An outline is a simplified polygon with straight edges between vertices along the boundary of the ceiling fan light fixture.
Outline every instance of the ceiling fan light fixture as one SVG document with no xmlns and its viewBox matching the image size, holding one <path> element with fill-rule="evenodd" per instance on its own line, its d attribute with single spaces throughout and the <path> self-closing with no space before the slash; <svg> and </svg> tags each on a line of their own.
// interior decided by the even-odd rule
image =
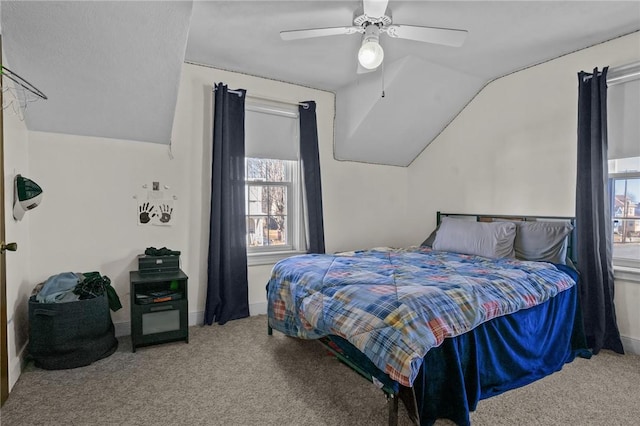
<svg viewBox="0 0 640 426">
<path fill-rule="evenodd" d="M 364 68 L 369 69 L 374 69 L 378 67 L 382 63 L 384 56 L 384 52 L 381 46 L 376 42 L 371 41 L 363 43 L 359 50 L 358 54 L 358 58 L 359 62 Z"/>
<path fill-rule="evenodd" d="M 379 41 L 380 33 L 386 33 L 388 37 L 454 47 L 460 47 L 464 42 L 469 31 L 459 29 L 399 24 L 394 24 L 391 11 L 388 5 L 390 0 L 360 0 L 363 6 L 355 10 L 352 26 L 314 28 L 284 31 L 280 31 L 281 39 L 286 40 L 294 40 L 339 35 L 364 34 L 358 52 L 358 64 L 357 73 L 361 74 L 374 71 L 384 62 L 384 51 Z"/>
<path fill-rule="evenodd" d="M 358 61 L 365 69 L 374 69 L 381 65 L 384 58 L 384 52 L 379 43 L 379 28 L 375 25 L 370 25 L 365 28 L 365 33 L 362 44 L 358 52 Z"/>
</svg>

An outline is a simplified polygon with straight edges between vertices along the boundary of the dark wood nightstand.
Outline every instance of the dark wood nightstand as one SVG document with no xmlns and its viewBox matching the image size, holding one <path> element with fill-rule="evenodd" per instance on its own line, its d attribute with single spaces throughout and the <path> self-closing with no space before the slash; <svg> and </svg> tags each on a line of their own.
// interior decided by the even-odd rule
<svg viewBox="0 0 640 426">
<path fill-rule="evenodd" d="M 188 278 L 182 270 L 171 272 L 140 274 L 140 271 L 130 271 L 131 336 L 132 344 L 132 351 L 135 352 L 137 347 L 174 341 L 185 340 L 188 344 Z"/>
</svg>

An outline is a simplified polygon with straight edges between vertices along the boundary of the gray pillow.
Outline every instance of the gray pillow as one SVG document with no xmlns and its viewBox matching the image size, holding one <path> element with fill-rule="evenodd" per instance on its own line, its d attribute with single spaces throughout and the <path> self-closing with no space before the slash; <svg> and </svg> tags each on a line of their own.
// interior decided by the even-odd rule
<svg viewBox="0 0 640 426">
<path fill-rule="evenodd" d="M 567 246 L 567 237 L 573 228 L 570 222 L 564 221 L 557 221 L 553 222 L 547 221 L 516 222 L 517 230 L 514 247 L 516 258 L 523 260 L 536 261 L 546 261 L 558 264 L 566 264 Z"/>
<path fill-rule="evenodd" d="M 436 237 L 432 247 L 435 250 L 447 251 L 481 256 L 491 258 L 514 258 L 514 241 L 516 234 L 516 225 L 511 222 L 480 222 L 444 217 L 436 233 Z"/>
<path fill-rule="evenodd" d="M 421 247 L 422 246 L 432 247 L 435 240 L 436 234 L 439 228 L 439 224 L 433 232 L 421 243 Z"/>
</svg>

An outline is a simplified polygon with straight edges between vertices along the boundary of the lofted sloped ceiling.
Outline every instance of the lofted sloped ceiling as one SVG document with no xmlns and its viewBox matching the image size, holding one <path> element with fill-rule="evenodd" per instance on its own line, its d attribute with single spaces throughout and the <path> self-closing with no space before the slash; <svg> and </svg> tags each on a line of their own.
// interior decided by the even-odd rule
<svg viewBox="0 0 640 426">
<path fill-rule="evenodd" d="M 411 163 L 437 134 L 460 110 L 485 83 L 482 78 L 412 56 L 407 56 L 389 64 L 384 71 L 384 98 L 382 92 L 381 76 L 374 74 L 365 75 L 357 84 L 350 84 L 339 89 L 336 99 L 335 157 L 340 159 L 364 161 L 372 163 L 405 166 Z"/>
<path fill-rule="evenodd" d="M 27 127 L 31 130 L 169 144 L 192 7 L 192 2 L 64 1 L 2 1 L 2 36 L 7 66 L 36 86 L 48 97 L 47 101 L 29 103 L 25 115 Z"/>
<path fill-rule="evenodd" d="M 347 26 L 351 25 L 354 11 L 363 5 L 361 1 L 231 2 L 195 2 L 186 60 L 245 72 L 333 91 L 336 95 L 336 109 L 334 155 L 336 159 L 402 166 L 408 166 L 486 84 L 496 78 L 527 67 L 640 29 L 640 2 L 596 1 L 409 1 L 391 0 L 388 4 L 394 23 L 462 29 L 469 31 L 463 47 L 455 48 L 381 36 L 380 42 L 385 52 L 384 66 L 374 73 L 356 74 L 356 56 L 361 40 L 360 35 L 343 35 L 283 42 L 278 35 L 280 30 Z M 224 37 L 225 43 L 203 43 L 207 34 L 210 39 Z"/>
<path fill-rule="evenodd" d="M 278 33 L 283 30 L 344 26 L 351 26 L 355 10 L 363 6 L 361 1 L 302 0 L 294 1 L 99 1 L 77 2 L 55 1 L 2 1 L 2 39 L 9 67 L 28 78 L 49 96 L 50 101 L 31 104 L 26 115 L 29 129 L 163 143 L 169 143 L 182 61 L 186 61 L 336 92 L 336 111 L 334 155 L 337 159 L 400 166 L 408 166 L 487 83 L 501 76 L 614 38 L 640 30 L 640 1 L 389 1 L 394 23 L 464 29 L 469 32 L 463 47 L 454 48 L 382 36 L 380 42 L 385 51 L 384 67 L 373 73 L 356 74 L 356 54 L 361 41 L 359 35 L 334 36 L 283 42 Z"/>
</svg>

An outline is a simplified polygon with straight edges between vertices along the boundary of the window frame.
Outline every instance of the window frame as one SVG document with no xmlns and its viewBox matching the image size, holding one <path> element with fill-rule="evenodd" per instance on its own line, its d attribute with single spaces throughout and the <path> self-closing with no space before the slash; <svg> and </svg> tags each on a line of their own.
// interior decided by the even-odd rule
<svg viewBox="0 0 640 426">
<path fill-rule="evenodd" d="M 640 171 L 631 171 L 627 172 L 616 172 L 608 174 L 609 184 L 611 189 L 610 194 L 612 229 L 612 241 L 614 228 L 613 223 L 617 220 L 640 220 L 640 217 L 634 216 L 627 216 L 625 211 L 625 216 L 619 217 L 615 216 L 615 199 L 616 195 L 615 186 L 616 181 L 622 181 L 630 179 L 636 179 L 640 178 Z M 620 257 L 616 257 L 612 251 L 612 258 L 614 267 L 616 267 L 627 269 L 631 269 L 626 272 L 631 272 L 635 271 L 640 275 L 640 259 L 632 259 Z M 640 281 L 640 276 L 635 279 Z"/>
<path fill-rule="evenodd" d="M 614 278 L 632 282 L 640 283 L 640 260 L 613 257 Z M 636 62 L 610 69 L 607 75 L 607 83 L 608 87 L 620 84 L 624 84 L 640 78 L 640 62 Z M 615 179 L 626 179 L 640 177 L 640 170 L 636 170 L 627 172 L 619 172 L 616 170 L 607 176 L 610 190 L 611 213 L 611 237 L 613 241 L 613 221 L 616 220 L 614 211 L 615 201 Z M 611 128 L 611 115 L 609 115 L 607 122 L 610 130 Z M 611 162 L 615 159 L 608 159 L 611 168 Z M 609 145 L 613 141 L 609 138 Z M 613 111 L 609 106 L 608 104 L 609 111 Z"/>
<path fill-rule="evenodd" d="M 275 158 L 256 158 L 260 160 L 271 160 L 284 161 L 287 169 L 289 180 L 280 182 L 263 180 L 249 180 L 245 175 L 245 189 L 246 193 L 245 200 L 246 211 L 245 218 L 257 215 L 251 215 L 249 207 L 249 187 L 278 186 L 287 188 L 287 218 L 286 223 L 287 245 L 272 245 L 256 247 L 250 247 L 247 243 L 247 252 L 248 266 L 272 264 L 280 260 L 293 255 L 306 253 L 306 246 L 303 216 L 302 193 L 300 169 L 300 160 L 282 160 Z M 249 159 L 253 157 L 245 157 L 245 172 Z M 248 242 L 249 237 L 247 228 L 245 237 Z"/>
</svg>

